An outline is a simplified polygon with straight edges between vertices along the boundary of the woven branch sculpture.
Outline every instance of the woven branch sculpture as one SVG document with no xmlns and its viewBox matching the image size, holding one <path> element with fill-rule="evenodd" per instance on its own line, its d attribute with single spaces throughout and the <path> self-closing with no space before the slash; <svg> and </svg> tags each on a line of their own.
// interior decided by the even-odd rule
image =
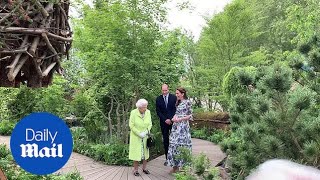
<svg viewBox="0 0 320 180">
<path fill-rule="evenodd" d="M 54 72 L 62 73 L 61 61 L 65 56 L 69 57 L 69 50 L 71 46 L 72 38 L 72 33 L 68 22 L 69 0 L 1 0 L 0 5 L 0 86 L 5 87 L 19 87 L 21 83 L 25 84 L 29 87 L 46 87 L 51 84 Z"/>
</svg>

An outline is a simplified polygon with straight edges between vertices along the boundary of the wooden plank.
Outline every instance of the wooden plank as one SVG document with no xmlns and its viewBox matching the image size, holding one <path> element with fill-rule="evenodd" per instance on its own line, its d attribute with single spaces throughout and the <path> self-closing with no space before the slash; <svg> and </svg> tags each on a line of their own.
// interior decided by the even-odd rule
<svg viewBox="0 0 320 180">
<path fill-rule="evenodd" d="M 122 170 L 112 179 L 117 180 L 121 180 L 122 175 L 123 175 L 127 168 L 126 167 L 122 167 Z"/>
<path fill-rule="evenodd" d="M 120 180 L 127 180 L 128 179 L 129 167 L 125 167 L 124 171 L 123 172 L 121 178 L 120 176 Z"/>
<path fill-rule="evenodd" d="M 166 170 L 152 165 L 150 165 L 149 168 L 150 173 L 151 173 L 157 177 L 161 179 L 170 179 L 172 178 L 170 174 L 169 175 L 169 171 Z"/>
<path fill-rule="evenodd" d="M 126 180 L 142 180 L 141 176 L 134 176 L 133 173 L 133 167 L 129 167 L 128 174 L 128 179 Z"/>
<path fill-rule="evenodd" d="M 108 179 L 113 180 L 115 179 L 115 175 L 116 176 L 121 172 L 123 171 L 124 167 L 119 166 L 119 167 L 110 172 L 104 174 L 96 179 L 97 180 L 104 180 Z"/>
<path fill-rule="evenodd" d="M 90 179 L 94 180 L 102 176 L 107 173 L 109 173 L 117 169 L 119 167 L 115 166 L 106 166 L 105 168 L 94 171 L 89 172 L 91 173 L 86 173 L 85 175 L 80 173 L 82 177 L 84 177 L 85 180 L 87 180 L 85 179 L 92 180 Z"/>
<path fill-rule="evenodd" d="M 89 168 L 93 169 L 98 166 L 100 165 L 97 163 L 87 162 L 83 164 L 78 164 L 70 165 L 66 167 L 61 168 L 60 170 L 66 172 L 70 172 L 74 170 L 72 169 L 77 169 L 79 171 L 83 170 L 81 169 L 85 169 Z M 104 166 L 105 168 L 105 165 Z"/>
<path fill-rule="evenodd" d="M 152 180 L 148 175 L 143 172 L 142 167 L 139 167 L 139 172 L 141 176 L 142 179 L 145 180 Z"/>
</svg>

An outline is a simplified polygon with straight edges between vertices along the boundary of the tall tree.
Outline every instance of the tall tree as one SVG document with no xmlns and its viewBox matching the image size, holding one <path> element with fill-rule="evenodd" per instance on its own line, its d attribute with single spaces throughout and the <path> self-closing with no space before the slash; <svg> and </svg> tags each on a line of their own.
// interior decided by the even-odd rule
<svg viewBox="0 0 320 180">
<path fill-rule="evenodd" d="M 96 1 L 95 8 L 85 7 L 82 19 L 76 22 L 76 27 L 75 46 L 78 51 L 79 58 L 85 59 L 85 66 L 89 74 L 92 87 L 94 89 L 96 100 L 96 106 L 100 111 L 107 122 L 110 136 L 116 131 L 116 136 L 127 140 L 128 112 L 133 108 L 137 99 L 143 97 L 148 97 L 156 92 L 162 82 L 173 83 L 177 83 L 183 71 L 183 56 L 181 52 L 182 47 L 180 41 L 182 34 L 178 32 L 168 32 L 161 28 L 161 23 L 165 21 L 165 16 L 166 10 L 163 5 L 167 1 L 159 0 L 155 1 L 137 0 L 131 0 L 123 1 L 116 0 L 112 1 Z"/>
<path fill-rule="evenodd" d="M 246 4 L 245 1 L 237 0 L 227 6 L 223 12 L 213 16 L 213 18 L 208 22 L 208 26 L 203 30 L 196 49 L 197 56 L 194 60 L 194 66 L 196 87 L 201 87 L 198 91 L 198 96 L 202 97 L 206 97 L 206 99 L 215 97 L 221 94 L 221 86 L 224 75 L 235 65 L 239 64 L 240 58 L 246 56 L 253 48 L 248 45 L 252 37 L 257 35 L 253 33 L 253 27 L 250 23 L 252 20 L 251 9 L 246 8 Z"/>
</svg>

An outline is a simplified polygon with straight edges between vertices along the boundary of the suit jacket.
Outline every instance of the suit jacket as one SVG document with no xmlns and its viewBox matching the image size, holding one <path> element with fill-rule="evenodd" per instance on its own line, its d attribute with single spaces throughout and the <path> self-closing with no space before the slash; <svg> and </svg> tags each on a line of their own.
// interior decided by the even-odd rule
<svg viewBox="0 0 320 180">
<path fill-rule="evenodd" d="M 175 114 L 176 110 L 176 101 L 177 99 L 175 95 L 171 94 L 169 94 L 168 99 L 168 103 L 166 108 L 164 100 L 163 95 L 158 96 L 156 100 L 156 110 L 157 114 L 160 119 L 160 124 L 162 127 L 165 123 L 166 125 L 165 120 L 168 119 L 172 119 Z"/>
</svg>

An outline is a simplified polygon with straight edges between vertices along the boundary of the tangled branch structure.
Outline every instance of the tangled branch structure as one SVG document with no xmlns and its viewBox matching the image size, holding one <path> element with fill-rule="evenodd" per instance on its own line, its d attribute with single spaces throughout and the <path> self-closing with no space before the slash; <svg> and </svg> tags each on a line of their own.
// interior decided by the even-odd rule
<svg viewBox="0 0 320 180">
<path fill-rule="evenodd" d="M 69 57 L 69 51 L 72 41 L 72 34 L 68 20 L 68 13 L 70 4 L 69 0 L 2 0 L 0 3 L 0 86 L 5 87 L 19 87 L 21 83 L 26 83 L 28 87 L 47 87 L 52 81 L 54 72 L 62 73 L 61 61 L 65 56 Z"/>
</svg>

